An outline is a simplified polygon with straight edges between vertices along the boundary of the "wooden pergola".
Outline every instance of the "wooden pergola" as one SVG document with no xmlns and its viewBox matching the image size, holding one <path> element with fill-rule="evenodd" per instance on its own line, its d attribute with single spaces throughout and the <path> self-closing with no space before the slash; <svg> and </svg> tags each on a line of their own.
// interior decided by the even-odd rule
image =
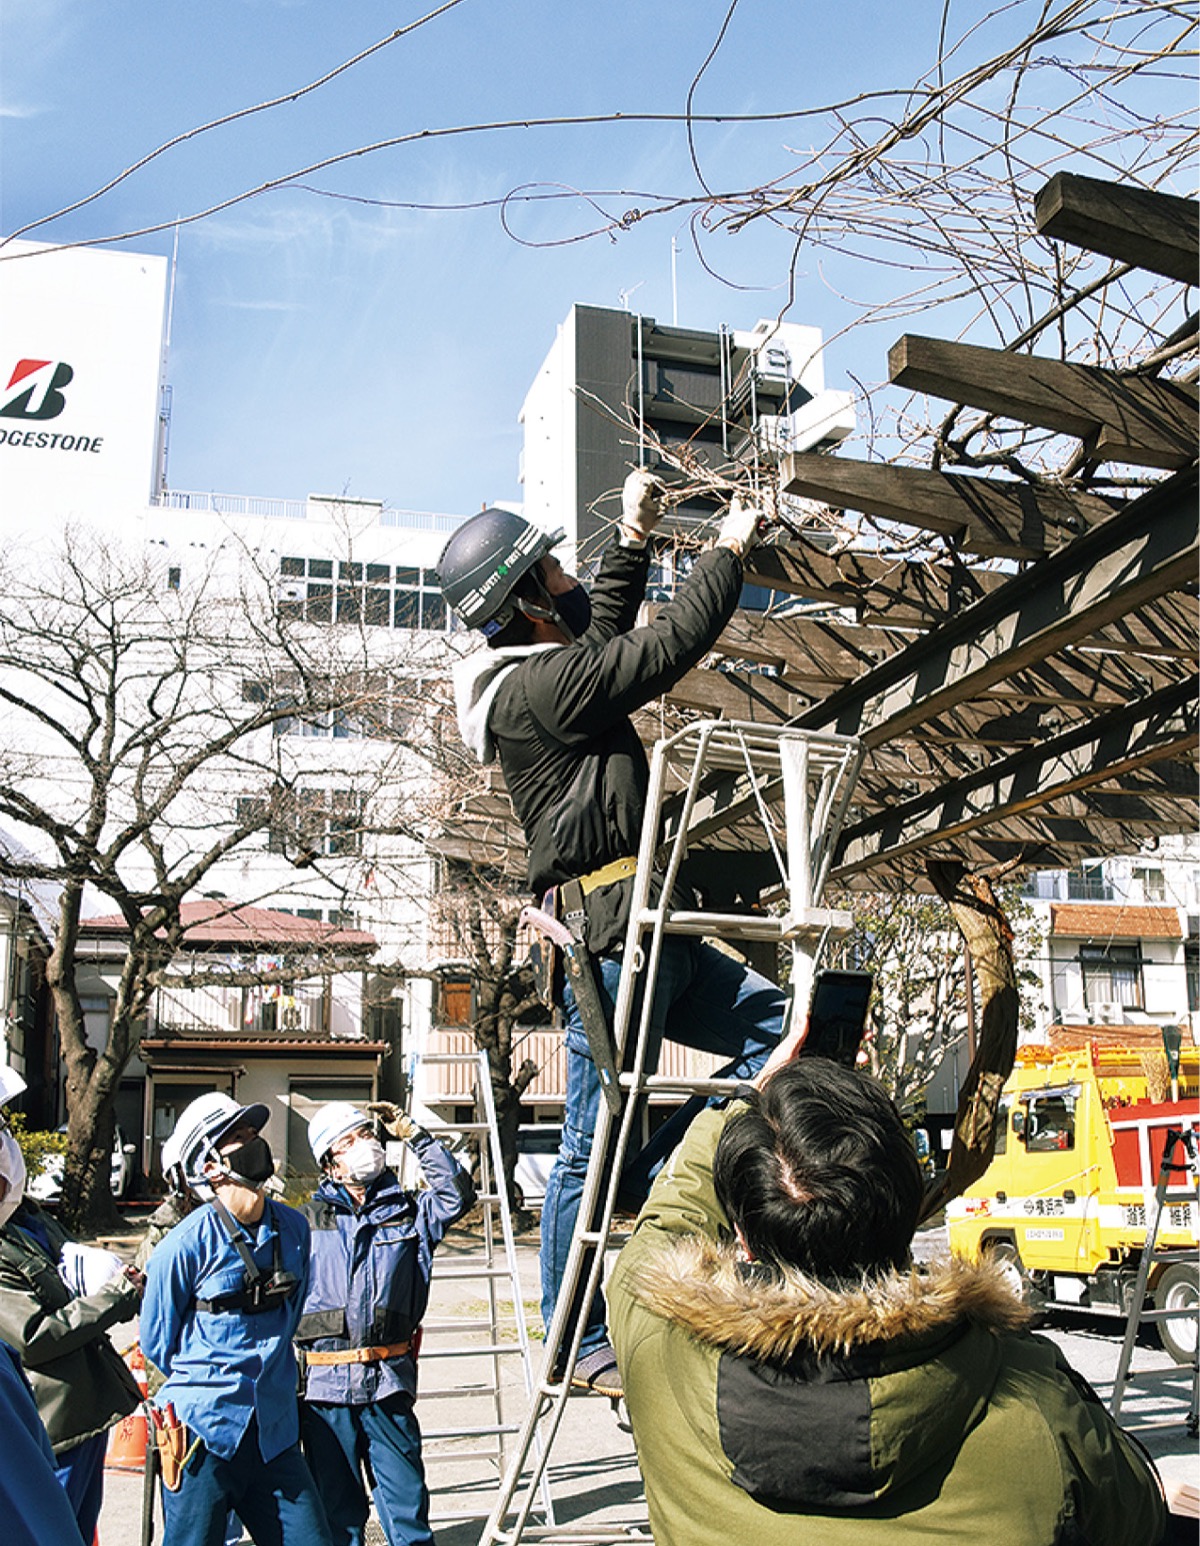
<svg viewBox="0 0 1200 1546">
<path fill-rule="evenodd" d="M 1071 867 L 1087 856 L 1135 852 L 1162 835 L 1195 830 L 1197 817 L 1197 388 L 1158 378 L 1154 360 L 1124 372 L 907 334 L 889 352 L 891 382 L 1078 441 L 1068 475 L 1037 481 L 876 463 L 820 454 L 793 455 L 782 465 L 782 489 L 839 509 L 864 512 L 928 532 L 945 555 L 925 562 L 827 550 L 798 536 L 757 548 L 748 558 L 748 581 L 819 604 L 778 616 L 740 611 L 718 643 L 724 667 L 695 669 L 671 695 L 671 702 L 709 715 L 773 721 L 856 735 L 868 750 L 854 805 L 837 849 L 833 880 L 878 890 L 927 884 L 927 861 L 954 861 L 971 871 L 1006 863 L 1039 868 Z M 1197 279 L 1197 205 L 1189 201 L 1060 173 L 1035 203 L 1039 232 L 1189 284 Z M 1163 470 L 1166 476 L 1126 500 L 1101 497 L 1086 485 L 1104 463 Z M 715 786 L 694 821 L 699 839 L 739 847 L 736 829 L 716 830 L 737 791 Z M 1197 331 L 1194 314 L 1174 343 Z"/>
</svg>

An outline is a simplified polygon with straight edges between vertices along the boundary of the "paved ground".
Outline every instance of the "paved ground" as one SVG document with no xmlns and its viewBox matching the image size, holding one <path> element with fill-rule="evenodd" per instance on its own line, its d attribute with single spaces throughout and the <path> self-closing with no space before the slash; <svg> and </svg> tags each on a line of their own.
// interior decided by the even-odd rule
<svg viewBox="0 0 1200 1546">
<path fill-rule="evenodd" d="M 495 1423 L 493 1398 L 477 1389 L 490 1386 L 493 1363 L 500 1367 L 502 1417 L 519 1423 L 526 1408 L 520 1353 L 457 1352 L 488 1341 L 478 1322 L 487 1320 L 487 1280 L 457 1277 L 436 1281 L 422 1356 L 421 1414 L 439 1546 L 475 1546 L 482 1528 L 479 1518 L 462 1520 L 463 1513 L 485 1514 L 495 1494 L 500 1467 L 494 1456 L 480 1456 L 495 1441 L 479 1437 L 436 1438 L 436 1434 Z M 621 1430 L 609 1403 L 596 1396 L 581 1396 L 570 1400 L 547 1470 L 556 1521 L 628 1530 L 631 1539 L 646 1538 L 644 1497 L 629 1435 Z M 1149 1343 L 1138 1348 L 1134 1366 L 1140 1382 L 1128 1391 L 1122 1418 L 1153 1454 L 1169 1489 L 1183 1482 L 1196 1483 L 1197 1447 L 1184 1428 L 1192 1371 L 1180 1369 Z M 1119 1323 L 1062 1315 L 1041 1327 L 1107 1401 L 1120 1349 Z M 100 1529 L 101 1546 L 138 1546 L 140 1536 L 141 1478 L 109 1471 Z M 521 1237 L 518 1247 L 522 1294 L 532 1324 L 539 1324 L 535 1233 Z M 478 1256 L 477 1243 L 455 1232 L 438 1255 L 443 1268 L 460 1267 Z M 496 1290 L 501 1299 L 502 1347 L 517 1347 L 506 1281 Z M 944 1233 L 934 1230 L 922 1237 L 920 1255 L 944 1249 Z M 119 1328 L 113 1337 L 119 1346 L 131 1339 L 132 1329 Z M 377 1526 L 372 1523 L 367 1540 L 383 1543 Z"/>
</svg>

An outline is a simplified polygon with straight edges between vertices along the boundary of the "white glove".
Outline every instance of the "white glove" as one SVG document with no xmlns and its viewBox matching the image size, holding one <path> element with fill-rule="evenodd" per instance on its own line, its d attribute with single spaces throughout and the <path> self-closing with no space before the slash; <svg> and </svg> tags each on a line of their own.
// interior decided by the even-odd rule
<svg viewBox="0 0 1200 1546">
<path fill-rule="evenodd" d="M 757 540 L 759 523 L 764 519 L 763 512 L 751 505 L 744 503 L 740 497 L 735 496 L 719 530 L 716 545 L 730 548 L 743 558 Z"/>
<path fill-rule="evenodd" d="M 626 534 L 635 540 L 644 541 L 657 525 L 663 513 L 664 491 L 660 482 L 646 470 L 640 468 L 630 473 L 625 480 L 622 492 L 622 527 Z"/>
</svg>

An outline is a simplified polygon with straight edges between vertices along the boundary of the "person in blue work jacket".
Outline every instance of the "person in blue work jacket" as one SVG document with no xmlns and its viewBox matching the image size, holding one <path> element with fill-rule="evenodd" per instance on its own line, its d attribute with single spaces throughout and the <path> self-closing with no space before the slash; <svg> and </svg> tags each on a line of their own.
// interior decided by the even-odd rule
<svg viewBox="0 0 1200 1546">
<path fill-rule="evenodd" d="M 0 1340 L 0 1467 L 0 1509 L 7 1546 L 85 1546 L 66 1491 L 58 1483 L 53 1452 L 37 1409 L 33 1391 L 23 1373 L 17 1352 Z"/>
<path fill-rule="evenodd" d="M 368 1465 L 376 1508 L 390 1546 L 429 1546 L 428 1496 L 421 1457 L 421 1434 L 415 1413 L 417 1332 L 428 1301 L 433 1252 L 448 1228 L 471 1208 L 476 1197 L 470 1177 L 446 1149 L 396 1106 L 381 1101 L 362 1110 L 344 1101 L 320 1106 L 309 1122 L 309 1142 L 323 1176 L 316 1194 L 303 1210 L 311 1226 L 312 1271 L 298 1332 L 305 1363 L 304 1446 L 329 1519 L 335 1546 L 362 1546 L 369 1507 L 360 1464 Z M 379 1116 L 388 1132 L 410 1145 L 428 1185 L 420 1191 L 405 1190 L 389 1167 L 368 1112 Z"/>
<path fill-rule="evenodd" d="M 259 1546 L 333 1546 L 324 1511 L 300 1447 L 296 1368 L 292 1344 L 308 1284 L 309 1228 L 300 1213 L 266 1196 L 262 1187 L 274 1171 L 271 1152 L 260 1131 L 270 1115 L 265 1105 L 241 1106 L 216 1091 L 190 1103 L 175 1130 L 176 1149 L 189 1186 L 209 1204 L 194 1211 L 166 1236 L 149 1260 L 140 1337 L 146 1358 L 167 1376 L 156 1397 L 156 1425 L 164 1466 L 165 1546 L 221 1546 L 228 1511 L 233 1508 Z"/>
</svg>

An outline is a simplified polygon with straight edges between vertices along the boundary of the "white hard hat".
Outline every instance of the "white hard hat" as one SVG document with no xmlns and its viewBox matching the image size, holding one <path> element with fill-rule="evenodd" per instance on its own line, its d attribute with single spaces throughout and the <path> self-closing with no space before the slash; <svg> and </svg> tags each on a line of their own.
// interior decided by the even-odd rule
<svg viewBox="0 0 1200 1546">
<path fill-rule="evenodd" d="M 4 1064 L 0 1064 L 0 1106 L 25 1091 L 27 1087 L 26 1081 L 15 1070 Z"/>
<path fill-rule="evenodd" d="M 360 1109 L 348 1102 L 331 1102 L 319 1108 L 308 1123 L 308 1139 L 314 1157 L 320 1165 L 333 1145 L 342 1137 L 363 1126 L 370 1126 L 370 1118 Z"/>
<path fill-rule="evenodd" d="M 174 1162 L 181 1164 L 188 1182 L 194 1185 L 203 1180 L 203 1166 L 214 1154 L 221 1137 L 234 1128 L 245 1124 L 259 1131 L 270 1118 L 269 1108 L 261 1102 L 241 1107 L 229 1095 L 214 1091 L 198 1097 L 185 1108 L 164 1148 L 170 1147 Z"/>
</svg>

